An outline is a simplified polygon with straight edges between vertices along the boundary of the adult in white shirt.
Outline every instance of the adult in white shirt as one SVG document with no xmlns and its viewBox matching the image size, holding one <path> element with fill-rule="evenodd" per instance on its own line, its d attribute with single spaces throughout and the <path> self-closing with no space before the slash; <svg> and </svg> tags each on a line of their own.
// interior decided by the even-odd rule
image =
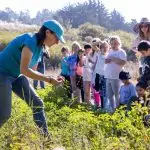
<svg viewBox="0 0 150 150">
<path fill-rule="evenodd" d="M 110 105 L 110 110 L 114 110 L 113 111 L 119 106 L 119 95 L 120 85 L 119 74 L 125 64 L 127 60 L 127 57 L 125 52 L 122 48 L 121 50 L 121 42 L 119 37 L 118 36 L 114 36 L 110 38 L 110 41 L 111 49 L 108 54 L 105 60 L 104 73 L 104 75 L 106 79 L 106 88 L 107 100 Z"/>
</svg>

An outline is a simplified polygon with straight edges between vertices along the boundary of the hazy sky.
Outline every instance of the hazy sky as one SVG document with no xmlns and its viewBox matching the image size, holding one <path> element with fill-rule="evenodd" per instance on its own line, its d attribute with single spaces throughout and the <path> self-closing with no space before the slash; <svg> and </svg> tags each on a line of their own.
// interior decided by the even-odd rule
<svg viewBox="0 0 150 150">
<path fill-rule="evenodd" d="M 101 0 L 104 4 L 108 11 L 113 11 L 111 10 L 115 9 L 121 13 L 125 18 L 129 22 L 131 18 L 135 18 L 139 21 L 141 17 L 149 17 L 150 19 L 150 0 Z M 5 8 L 6 7 L 10 7 L 12 10 L 17 11 L 24 10 L 28 9 L 29 10 L 32 17 L 34 17 L 36 13 L 39 10 L 43 10 L 41 9 L 46 8 L 50 10 L 57 10 L 70 3 L 83 2 L 86 0 L 1 0 L 0 4 L 0 8 L 1 10 Z"/>
</svg>

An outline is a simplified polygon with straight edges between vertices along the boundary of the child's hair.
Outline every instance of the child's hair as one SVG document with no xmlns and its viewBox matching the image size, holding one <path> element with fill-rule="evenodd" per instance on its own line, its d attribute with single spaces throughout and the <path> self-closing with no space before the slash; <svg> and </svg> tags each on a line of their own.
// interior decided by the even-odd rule
<svg viewBox="0 0 150 150">
<path fill-rule="evenodd" d="M 109 45 L 109 43 L 105 40 L 103 41 L 102 42 L 100 46 L 100 49 L 102 49 L 106 43 L 106 45 Z"/>
<path fill-rule="evenodd" d="M 62 46 L 61 52 L 68 51 L 69 51 L 69 47 L 65 46 L 63 48 Z"/>
<path fill-rule="evenodd" d="M 84 45 L 84 48 L 85 50 L 89 48 L 92 48 L 91 44 L 88 43 Z"/>
<path fill-rule="evenodd" d="M 119 73 L 119 79 L 122 80 L 127 80 L 131 79 L 131 77 L 129 73 L 130 72 L 122 71 Z"/>
<path fill-rule="evenodd" d="M 75 47 L 79 49 L 81 49 L 81 48 L 80 44 L 76 41 L 74 41 L 72 45 L 72 51 L 74 50 L 74 46 Z"/>
<path fill-rule="evenodd" d="M 138 51 L 144 51 L 142 50 L 147 51 L 148 51 L 148 50 L 150 47 L 150 42 L 145 40 L 144 40 L 140 42 L 138 46 Z"/>
<path fill-rule="evenodd" d="M 117 36 L 113 36 L 109 37 L 110 41 L 109 39 L 110 43 L 111 44 L 113 40 L 117 40 L 121 48 L 122 44 L 119 36 L 115 35 Z"/>
<path fill-rule="evenodd" d="M 79 49 L 77 57 L 77 61 L 76 64 L 78 64 L 80 60 L 79 57 L 79 53 L 82 52 L 83 54 L 84 50 L 83 49 Z"/>
<path fill-rule="evenodd" d="M 98 46 L 96 47 L 100 48 L 101 42 L 102 41 L 98 38 L 93 38 L 92 42 L 92 46 Z"/>
<path fill-rule="evenodd" d="M 139 87 L 146 90 L 148 86 L 147 83 L 143 82 L 138 82 L 136 85 L 136 87 Z"/>
<path fill-rule="evenodd" d="M 78 51 L 78 55 L 81 51 L 83 54 L 84 50 L 83 49 L 79 49 Z"/>
</svg>

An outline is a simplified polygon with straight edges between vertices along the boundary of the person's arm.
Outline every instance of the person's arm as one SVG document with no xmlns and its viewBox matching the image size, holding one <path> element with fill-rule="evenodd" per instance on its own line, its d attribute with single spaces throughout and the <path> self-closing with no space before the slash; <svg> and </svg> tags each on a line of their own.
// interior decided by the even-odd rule
<svg viewBox="0 0 150 150">
<path fill-rule="evenodd" d="M 81 68 L 84 64 L 84 57 L 82 57 L 79 61 L 79 65 Z"/>
<path fill-rule="evenodd" d="M 146 59 L 143 66 L 142 67 L 142 74 L 139 80 L 144 82 L 147 83 L 150 79 L 150 62 L 149 58 L 144 58 Z"/>
<path fill-rule="evenodd" d="M 131 93 L 131 98 L 133 96 L 137 96 L 137 94 L 136 89 L 134 85 L 131 85 L 130 89 Z"/>
<path fill-rule="evenodd" d="M 110 57 L 111 61 L 115 62 L 117 64 L 122 66 L 126 64 L 126 61 L 119 58 L 114 57 Z"/>
<path fill-rule="evenodd" d="M 31 68 L 34 69 L 32 70 L 37 71 L 38 64 L 37 64 Z"/>
<path fill-rule="evenodd" d="M 62 80 L 51 78 L 53 77 L 47 76 L 45 75 L 33 70 L 30 68 L 29 67 L 30 62 L 32 58 L 32 53 L 28 47 L 24 47 L 22 51 L 21 59 L 20 70 L 21 73 L 28 77 L 36 80 L 40 80 L 50 83 L 54 85 L 56 85 L 62 82 L 60 81 Z"/>
</svg>

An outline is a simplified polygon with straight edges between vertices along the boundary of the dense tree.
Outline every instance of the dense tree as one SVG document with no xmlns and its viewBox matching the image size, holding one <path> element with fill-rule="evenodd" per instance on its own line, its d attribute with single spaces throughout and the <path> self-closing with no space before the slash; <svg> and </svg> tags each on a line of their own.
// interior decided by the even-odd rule
<svg viewBox="0 0 150 150">
<path fill-rule="evenodd" d="M 82 3 L 78 3 L 72 4 L 67 5 L 61 9 L 56 11 L 57 12 L 51 12 L 53 11 L 46 9 L 41 10 L 43 11 L 38 11 L 34 19 L 30 17 L 30 13 L 28 10 L 22 11 L 19 13 L 14 12 L 14 11 L 9 8 L 7 8 L 4 10 L 0 10 L 0 20 L 11 22 L 12 21 L 19 21 L 26 24 L 36 24 L 40 25 L 45 21 L 51 19 L 56 19 L 61 22 L 66 29 L 73 27 L 73 28 L 77 28 L 81 25 L 87 22 L 88 22 L 94 25 L 99 25 L 106 28 L 110 30 L 123 30 L 131 32 L 133 26 L 138 22 L 134 19 L 132 19 L 131 22 L 126 22 L 123 16 L 116 10 L 114 10 L 110 13 L 108 13 L 108 11 L 103 3 L 99 0 L 89 0 Z"/>
</svg>

